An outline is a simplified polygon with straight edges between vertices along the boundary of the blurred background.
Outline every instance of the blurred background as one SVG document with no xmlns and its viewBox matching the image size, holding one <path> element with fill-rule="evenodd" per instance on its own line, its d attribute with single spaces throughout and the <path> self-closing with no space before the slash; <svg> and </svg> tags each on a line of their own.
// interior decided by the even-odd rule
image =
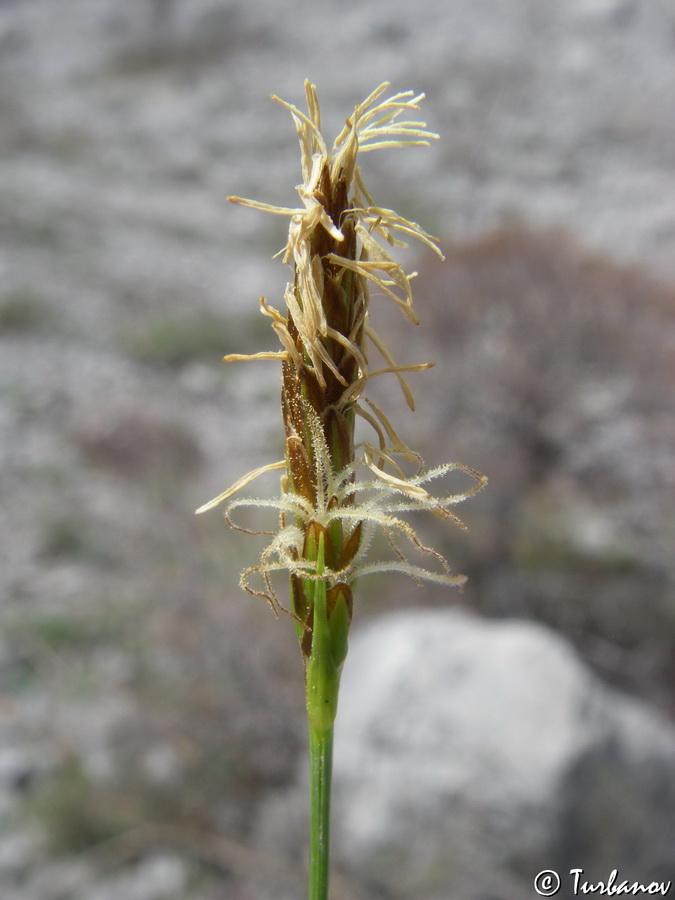
<svg viewBox="0 0 675 900">
<path fill-rule="evenodd" d="M 317 83 L 329 139 L 358 102 L 383 80 L 427 94 L 422 115 L 442 139 L 432 146 L 368 155 L 362 168 L 374 197 L 440 237 L 445 263 L 412 246 L 405 261 L 420 274 L 414 285 L 421 325 L 413 330 L 375 296 L 372 318 L 402 364 L 436 360 L 435 369 L 412 377 L 418 408 L 412 415 L 389 383 L 379 388 L 403 438 L 418 446 L 430 466 L 456 458 L 488 474 L 490 487 L 461 510 L 468 533 L 424 521 L 422 531 L 470 580 L 462 595 L 391 579 L 360 586 L 354 632 L 399 608 L 465 609 L 481 621 L 536 622 L 572 647 L 594 690 L 617 689 L 660 731 L 660 773 L 675 772 L 675 398 L 675 8 L 664 0 L 575 0 L 555 5 L 533 0 L 359 0 L 58 0 L 1 0 L 0 22 L 0 894 L 4 900 L 244 900 L 303 896 L 303 863 L 274 836 L 292 829 L 285 804 L 303 775 L 304 733 L 301 664 L 292 626 L 238 589 L 238 572 L 258 558 L 257 540 L 229 532 L 218 513 L 195 519 L 192 511 L 246 471 L 280 456 L 279 378 L 273 362 L 224 367 L 222 354 L 276 348 L 257 304 L 261 294 L 278 306 L 289 272 L 272 255 L 284 244 L 286 221 L 228 205 L 229 193 L 293 206 L 300 174 L 294 124 L 269 93 L 302 105 L 304 78 Z M 338 867 L 335 897 L 398 899 L 448 897 L 426 871 L 403 892 L 366 862 L 360 869 L 345 855 Z M 515 858 L 500 861 L 519 897 L 536 872 Z M 666 774 L 649 795 L 669 816 L 658 825 L 673 837 L 675 801 L 663 799 Z M 474 897 L 510 898 L 505 882 Z M 658 820 L 646 800 L 640 831 Z M 469 839 L 479 843 L 481 822 L 472 820 Z M 277 474 L 256 491 L 276 490 Z"/>
</svg>

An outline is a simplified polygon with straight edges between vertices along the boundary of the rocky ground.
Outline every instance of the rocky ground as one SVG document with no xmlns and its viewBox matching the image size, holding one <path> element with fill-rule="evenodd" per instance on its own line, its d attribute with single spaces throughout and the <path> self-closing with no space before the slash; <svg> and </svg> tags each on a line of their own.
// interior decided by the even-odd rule
<svg viewBox="0 0 675 900">
<path fill-rule="evenodd" d="M 532 0 L 395 3 L 226 2 L 193 0 L 6 0 L 0 6 L 0 894 L 4 900 L 247 899 L 253 874 L 297 892 L 297 870 L 259 849 L 260 811 L 295 775 L 303 744 L 301 676 L 291 628 L 237 591 L 237 572 L 255 553 L 246 538 L 227 532 L 217 516 L 194 520 L 191 511 L 242 473 L 279 455 L 278 380 L 269 364 L 221 368 L 221 354 L 272 346 L 256 298 L 280 296 L 287 274 L 270 256 L 283 244 L 283 223 L 225 203 L 230 192 L 289 205 L 299 175 L 290 117 L 267 99 L 271 91 L 299 103 L 305 76 L 318 83 L 328 132 L 380 80 L 428 92 L 424 116 L 443 138 L 428 150 L 385 153 L 365 167 L 376 197 L 440 234 L 448 259 L 443 268 L 419 256 L 418 304 L 423 324 L 412 333 L 387 330 L 401 360 L 437 359 L 437 368 L 415 380 L 419 410 L 401 429 L 419 435 L 430 464 L 455 456 L 488 472 L 492 486 L 466 515 L 470 533 L 434 536 L 472 579 L 462 601 L 486 617 L 532 617 L 564 633 L 600 676 L 674 717 L 673 489 L 675 418 L 672 396 L 675 262 L 675 17 L 669 5 L 631 0 L 580 0 L 557 6 Z M 362 615 L 411 602 L 408 588 L 391 583 L 386 604 L 364 585 Z M 352 896 L 381 896 L 356 880 L 336 888 Z M 446 595 L 414 590 L 415 604 L 446 604 Z"/>
</svg>

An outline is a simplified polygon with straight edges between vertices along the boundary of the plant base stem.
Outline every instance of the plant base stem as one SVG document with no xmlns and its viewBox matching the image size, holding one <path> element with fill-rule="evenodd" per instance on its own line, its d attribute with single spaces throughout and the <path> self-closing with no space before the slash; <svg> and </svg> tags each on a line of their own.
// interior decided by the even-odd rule
<svg viewBox="0 0 675 900">
<path fill-rule="evenodd" d="M 333 742 L 333 727 L 325 729 L 318 729 L 310 725 L 309 734 L 310 764 L 310 857 L 309 900 L 327 900 L 329 880 L 329 848 L 330 812 Z"/>
</svg>

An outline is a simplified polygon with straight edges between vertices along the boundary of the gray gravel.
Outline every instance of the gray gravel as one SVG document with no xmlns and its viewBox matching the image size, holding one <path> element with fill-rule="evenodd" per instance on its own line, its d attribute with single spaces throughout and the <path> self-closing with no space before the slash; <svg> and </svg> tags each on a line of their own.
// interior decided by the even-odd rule
<svg viewBox="0 0 675 900">
<path fill-rule="evenodd" d="M 135 859 L 133 867 L 99 877 L 93 863 L 81 859 L 56 869 L 44 862 L 42 831 L 21 812 L 28 784 L 41 781 L 73 749 L 103 781 L 110 741 L 138 715 L 130 654 L 114 648 L 91 665 L 59 659 L 38 636 L 13 638 L 22 620 L 104 609 L 108 597 L 148 597 L 149 617 L 158 617 L 146 539 L 166 547 L 218 544 L 222 533 L 181 518 L 243 471 L 278 454 L 277 378 L 263 379 L 257 366 L 223 373 L 199 358 L 165 371 L 129 352 L 129 341 L 157 322 L 210 314 L 224 341 L 258 343 L 254 319 L 258 296 L 280 297 L 288 273 L 270 257 L 284 242 L 284 222 L 227 205 L 231 192 L 290 205 L 300 168 L 289 114 L 269 101 L 271 91 L 300 104 L 305 76 L 318 83 L 329 135 L 358 101 L 382 80 L 428 93 L 423 115 L 442 138 L 433 148 L 382 154 L 365 165 L 374 194 L 445 239 L 464 239 L 511 221 L 567 228 L 589 246 L 670 279 L 675 274 L 675 8 L 664 0 L 571 0 L 563 5 L 531 0 L 357 1 L 5 0 L 0 3 L 0 310 L 21 320 L 0 330 L 0 623 L 7 630 L 0 647 L 0 895 L 8 900 L 96 900 L 121 895 L 147 900 L 203 896 L 190 887 L 188 862 L 168 851 Z M 167 568 L 160 583 L 163 603 L 182 591 L 181 566 L 171 569 L 171 552 L 157 551 Z M 163 482 L 133 481 L 144 468 L 156 472 L 156 440 L 172 444 Z M 111 436 L 128 431 L 137 443 L 120 459 Z M 158 650 L 152 664 L 173 671 L 176 651 Z M 102 469 L 91 454 L 103 445 L 108 454 Z M 132 473 L 121 471 L 131 458 L 141 468 Z M 87 513 L 84 530 L 67 530 Z"/>
</svg>

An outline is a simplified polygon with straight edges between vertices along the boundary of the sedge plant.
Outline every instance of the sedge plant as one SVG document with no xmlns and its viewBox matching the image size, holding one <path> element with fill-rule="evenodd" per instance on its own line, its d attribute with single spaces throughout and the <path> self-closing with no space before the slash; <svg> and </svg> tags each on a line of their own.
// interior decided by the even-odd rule
<svg viewBox="0 0 675 900">
<path fill-rule="evenodd" d="M 304 660 L 310 760 L 310 900 L 328 898 L 330 804 L 333 736 L 341 671 L 345 659 L 357 580 L 381 572 L 399 572 L 417 580 L 459 586 L 466 578 L 452 573 L 443 555 L 421 542 L 407 514 L 426 511 L 464 527 L 451 509 L 480 489 L 487 479 L 472 468 L 452 461 L 427 470 L 419 454 L 405 444 L 386 413 L 365 394 L 372 379 L 395 376 L 409 408 L 414 409 L 414 399 L 404 375 L 429 368 L 430 363 L 398 365 L 370 320 L 371 291 L 377 304 L 394 306 L 411 324 L 418 321 L 413 305 L 411 277 L 389 253 L 412 237 L 441 255 L 436 240 L 417 224 L 376 203 L 364 183 L 358 161 L 360 154 L 385 148 L 426 145 L 437 136 L 415 117 L 423 96 L 406 91 L 388 95 L 389 83 L 383 83 L 355 108 L 330 148 L 322 135 L 316 86 L 305 82 L 307 111 L 273 96 L 292 116 L 300 142 L 302 182 L 297 188 L 301 205 L 287 208 L 238 197 L 228 198 L 239 205 L 288 218 L 288 241 L 279 254 L 294 270 L 280 310 L 261 297 L 260 309 L 278 338 L 280 349 L 248 355 L 230 354 L 224 361 L 274 360 L 282 366 L 281 408 L 285 435 L 285 457 L 251 471 L 197 513 L 227 502 L 225 520 L 242 531 L 235 514 L 246 506 L 277 510 L 280 522 L 256 565 L 244 569 L 240 586 L 292 617 Z M 236 497 L 260 475 L 282 469 L 280 494 L 273 498 Z M 430 483 L 458 471 L 469 477 L 469 486 L 462 491 L 438 495 L 430 491 Z M 386 558 L 372 559 L 369 550 L 376 532 L 385 536 Z M 277 573 L 286 573 L 290 601 L 280 598 Z M 373 437 L 356 441 L 356 420 L 362 420 Z M 374 368 L 370 361 L 372 354 L 381 358 Z"/>
</svg>

